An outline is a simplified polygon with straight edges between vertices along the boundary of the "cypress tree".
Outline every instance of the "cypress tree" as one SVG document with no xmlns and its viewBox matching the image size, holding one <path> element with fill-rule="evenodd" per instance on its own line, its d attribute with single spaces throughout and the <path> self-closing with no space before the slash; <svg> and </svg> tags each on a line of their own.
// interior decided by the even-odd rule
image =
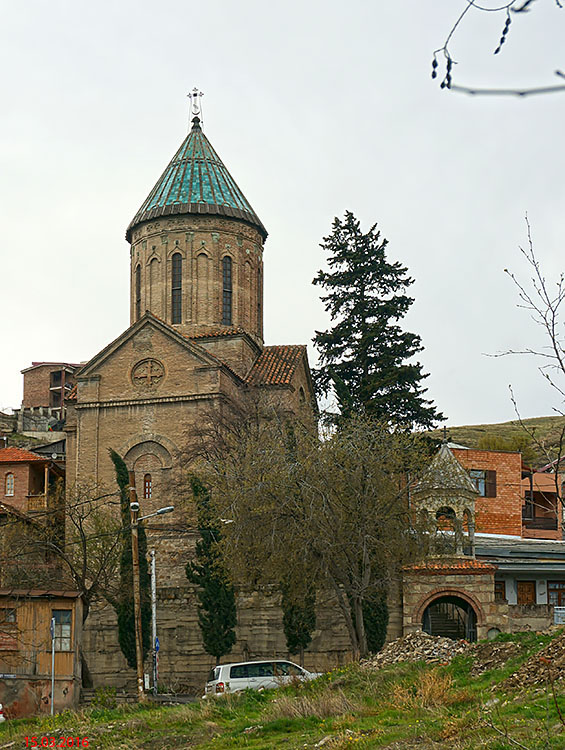
<svg viewBox="0 0 565 750">
<path fill-rule="evenodd" d="M 281 605 L 283 612 L 283 624 L 288 652 L 292 654 L 299 654 L 300 664 L 303 665 L 304 650 L 308 647 L 312 639 L 312 633 L 316 625 L 316 614 L 315 610 L 316 598 L 316 592 L 311 586 L 307 586 L 301 597 L 297 599 L 295 587 L 290 577 L 286 577 L 281 584 L 281 590 L 282 594 Z"/>
<path fill-rule="evenodd" d="M 379 652 L 385 643 L 389 617 L 386 593 L 378 592 L 363 602 L 363 618 L 367 642 L 368 650 L 373 653 Z"/>
<path fill-rule="evenodd" d="M 428 428 L 443 417 L 424 396 L 425 391 L 421 383 L 427 376 L 418 362 L 410 360 L 423 349 L 420 336 L 402 330 L 398 322 L 406 315 L 414 299 L 405 293 L 414 281 L 407 274 L 407 269 L 398 262 L 389 263 L 386 256 L 387 239 L 382 239 L 375 223 L 366 234 L 362 232 L 359 221 L 348 210 L 343 221 L 335 217 L 331 234 L 323 239 L 321 246 L 328 256 L 329 272 L 319 271 L 313 282 L 326 292 L 321 298 L 335 325 L 326 331 L 315 333 L 314 342 L 320 353 L 320 366 L 313 374 L 318 395 L 327 396 L 332 389 L 337 399 L 341 417 L 345 418 L 355 413 L 363 413 L 398 425 Z"/>
<path fill-rule="evenodd" d="M 114 605 L 118 620 L 118 635 L 120 647 L 129 666 L 136 669 L 135 618 L 134 614 L 131 527 L 129 492 L 129 477 L 127 467 L 122 458 L 113 450 L 109 450 L 116 472 L 116 480 L 120 490 L 120 502 L 122 525 L 123 543 L 120 561 L 119 580 L 119 589 Z M 147 541 L 142 522 L 138 527 L 138 540 L 139 558 L 143 659 L 150 649 L 150 624 L 151 620 L 150 579 L 147 560 Z"/>
<path fill-rule="evenodd" d="M 220 532 L 212 517 L 209 491 L 196 476 L 191 476 L 190 481 L 197 508 L 199 533 L 201 537 L 196 546 L 196 560 L 187 562 L 186 575 L 189 581 L 198 587 L 197 595 L 199 600 L 198 620 L 204 647 L 207 653 L 214 655 L 218 664 L 221 657 L 230 652 L 236 640 L 235 627 L 237 620 L 235 593 L 224 566 L 219 546 Z"/>
</svg>

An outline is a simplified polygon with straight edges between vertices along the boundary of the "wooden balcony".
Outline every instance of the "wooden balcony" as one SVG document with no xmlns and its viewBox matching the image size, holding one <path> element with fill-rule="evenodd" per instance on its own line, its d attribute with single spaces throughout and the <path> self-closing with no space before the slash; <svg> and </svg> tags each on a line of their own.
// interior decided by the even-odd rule
<svg viewBox="0 0 565 750">
<path fill-rule="evenodd" d="M 558 520 L 556 516 L 554 517 L 543 517 L 523 518 L 522 522 L 525 529 L 546 530 L 558 530 Z"/>
<path fill-rule="evenodd" d="M 27 502 L 28 512 L 32 512 L 43 511 L 47 510 L 47 495 L 44 493 L 37 495 L 27 495 Z"/>
</svg>

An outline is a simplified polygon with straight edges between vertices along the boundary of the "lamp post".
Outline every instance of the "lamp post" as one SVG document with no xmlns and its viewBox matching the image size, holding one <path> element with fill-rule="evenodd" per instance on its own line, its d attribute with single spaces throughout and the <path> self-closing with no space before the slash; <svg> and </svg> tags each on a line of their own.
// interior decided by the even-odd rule
<svg viewBox="0 0 565 750">
<path fill-rule="evenodd" d="M 135 484 L 135 472 L 129 471 L 129 489 L 132 545 L 132 569 L 134 604 L 135 639 L 136 649 L 137 694 L 140 702 L 145 700 L 143 665 L 141 606 L 138 536 L 138 526 L 139 522 L 151 517 L 174 511 L 174 506 L 167 506 L 145 516 L 139 517 L 139 504 Z"/>
</svg>

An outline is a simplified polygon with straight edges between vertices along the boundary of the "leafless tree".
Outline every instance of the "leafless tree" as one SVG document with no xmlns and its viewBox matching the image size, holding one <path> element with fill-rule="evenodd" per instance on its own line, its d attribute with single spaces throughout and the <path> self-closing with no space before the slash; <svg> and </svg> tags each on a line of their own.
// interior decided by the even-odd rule
<svg viewBox="0 0 565 750">
<path fill-rule="evenodd" d="M 524 355 L 533 357 L 538 363 L 538 369 L 542 378 L 551 386 L 557 398 L 557 405 L 553 407 L 554 413 L 565 418 L 565 333 L 562 315 L 565 298 L 565 277 L 562 272 L 556 280 L 548 280 L 535 252 L 530 223 L 526 215 L 527 239 L 527 247 L 520 247 L 520 251 L 527 264 L 530 276 L 528 281 L 523 281 L 513 272 L 505 268 L 505 271 L 512 280 L 517 290 L 519 298 L 518 308 L 525 309 L 541 330 L 544 343 L 540 346 L 502 352 L 502 355 Z M 560 502 L 564 503 L 561 469 L 564 456 L 565 442 L 565 420 L 561 426 L 556 440 L 550 445 L 540 437 L 537 431 L 522 419 L 514 392 L 510 386 L 510 395 L 519 423 L 546 462 L 542 470 L 553 471 L 555 492 Z"/>
<path fill-rule="evenodd" d="M 450 46 L 456 33 L 470 12 L 489 13 L 496 17 L 504 16 L 504 22 L 493 54 L 497 56 L 501 52 L 510 32 L 514 18 L 526 16 L 531 10 L 536 0 L 510 0 L 490 5 L 479 0 L 463 0 L 463 8 L 450 29 L 442 46 L 434 51 L 432 62 L 432 78 L 439 78 L 443 67 L 443 76 L 440 81 L 440 87 L 446 90 L 475 95 L 493 95 L 497 96 L 506 95 L 524 97 L 537 94 L 544 94 L 565 91 L 565 84 L 526 88 L 486 88 L 453 84 L 454 67 L 457 63 L 452 55 Z M 553 0 L 558 9 L 562 9 L 562 0 Z M 554 74 L 561 78 L 565 78 L 565 74 L 558 70 Z"/>
</svg>

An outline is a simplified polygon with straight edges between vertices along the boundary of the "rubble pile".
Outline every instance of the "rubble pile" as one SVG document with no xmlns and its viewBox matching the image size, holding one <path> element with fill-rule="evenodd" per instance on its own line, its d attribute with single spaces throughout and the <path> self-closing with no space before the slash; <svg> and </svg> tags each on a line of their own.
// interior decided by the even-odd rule
<svg viewBox="0 0 565 750">
<path fill-rule="evenodd" d="M 377 655 L 361 663 L 368 669 L 376 669 L 400 662 L 424 661 L 430 663 L 448 663 L 456 656 L 469 650 L 470 644 L 463 640 L 456 641 L 446 637 L 434 636 L 418 631 L 395 640 L 386 645 Z"/>
<path fill-rule="evenodd" d="M 489 643 L 474 644 L 472 647 L 472 653 L 474 660 L 471 672 L 471 676 L 477 676 L 488 670 L 498 669 L 504 667 L 507 661 L 519 655 L 522 650 L 521 644 L 515 642 L 487 642 Z"/>
<path fill-rule="evenodd" d="M 565 633 L 550 642 L 545 648 L 533 655 L 522 664 L 519 669 L 502 683 L 502 687 L 515 688 L 538 686 L 545 686 L 546 682 L 565 680 Z"/>
</svg>

